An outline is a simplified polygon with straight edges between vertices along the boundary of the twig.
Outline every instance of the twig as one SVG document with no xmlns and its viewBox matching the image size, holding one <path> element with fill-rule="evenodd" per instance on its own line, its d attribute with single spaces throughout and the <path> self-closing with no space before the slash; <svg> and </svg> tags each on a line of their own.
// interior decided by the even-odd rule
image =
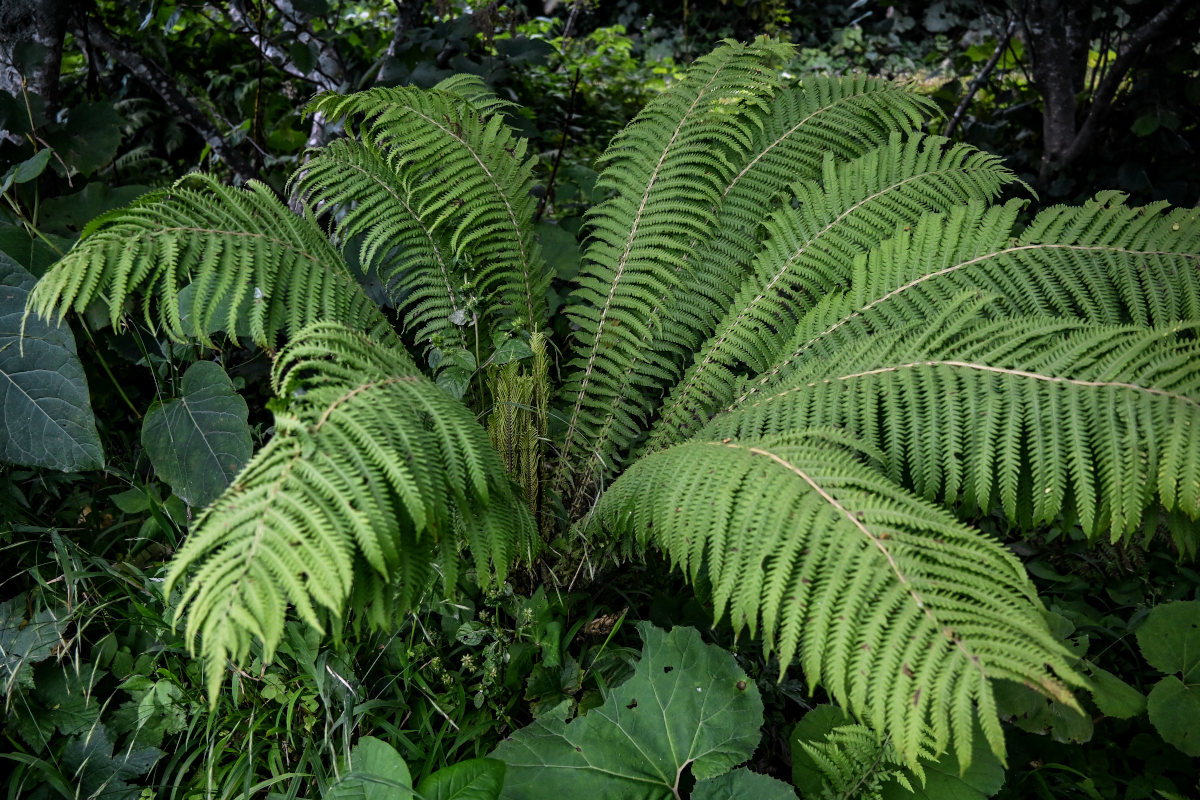
<svg viewBox="0 0 1200 800">
<path fill-rule="evenodd" d="M 1011 18 L 1007 23 L 1004 36 L 998 43 L 993 53 L 980 72 L 970 83 L 948 124 L 944 134 L 948 138 L 952 137 L 963 117 L 969 104 L 978 90 L 986 81 L 1008 46 L 1016 25 L 1016 18 Z"/>
<path fill-rule="evenodd" d="M 570 89 L 567 110 L 562 123 L 560 145 L 556 152 L 547 183 L 545 193 L 539 202 L 534 219 L 535 223 L 540 220 L 549 204 L 554 190 L 556 178 L 562 157 L 567 145 L 569 137 L 569 125 L 573 119 L 578 87 L 581 77 L 580 69 L 576 67 Z"/>
</svg>

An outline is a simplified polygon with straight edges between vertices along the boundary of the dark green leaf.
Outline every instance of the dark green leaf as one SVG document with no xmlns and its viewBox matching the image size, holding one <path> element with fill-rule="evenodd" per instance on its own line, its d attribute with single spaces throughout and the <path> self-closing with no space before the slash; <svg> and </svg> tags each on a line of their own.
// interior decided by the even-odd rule
<svg viewBox="0 0 1200 800">
<path fill-rule="evenodd" d="M 1172 675 L 1163 679 L 1151 690 L 1148 701 L 1149 719 L 1161 737 L 1167 742 L 1191 757 L 1200 757 L 1200 687 L 1187 685 Z"/>
<path fill-rule="evenodd" d="M 505 774 L 505 764 L 501 761 L 490 758 L 477 758 L 457 763 L 437 771 L 420 782 L 415 793 L 423 800 L 495 800 L 499 797 Z"/>
<path fill-rule="evenodd" d="M 753 772 L 745 768 L 740 768 L 719 776 L 698 782 L 691 796 L 692 800 L 796 800 L 797 794 L 790 785 L 771 777 Z"/>
<path fill-rule="evenodd" d="M 22 595 L 0 604 L 0 689 L 6 697 L 17 687 L 31 688 L 34 684 L 33 665 L 50 657 L 61 640 L 62 633 L 68 623 L 65 613 L 57 616 L 51 609 L 43 609 L 35 613 L 30 619 L 26 619 L 26 605 L 28 598 Z"/>
<path fill-rule="evenodd" d="M 506 739 L 492 755 L 509 765 L 502 798 L 603 797 L 672 798 L 679 773 L 689 766 L 698 780 L 719 776 L 749 758 L 759 740 L 763 706 L 757 688 L 726 650 L 704 643 L 693 628 L 676 628 L 668 634 L 644 622 L 638 625 L 645 646 L 632 678 L 610 692 L 604 705 L 569 723 L 565 719 L 568 702 Z"/>
<path fill-rule="evenodd" d="M 362 736 L 352 751 L 346 773 L 322 795 L 325 800 L 394 800 L 413 796 L 411 775 L 402 757 L 388 744 L 374 737 Z"/>
<path fill-rule="evenodd" d="M 1180 673 L 1187 684 L 1200 683 L 1200 601 L 1179 601 L 1155 606 L 1135 635 L 1143 654 L 1149 664 L 1163 673 Z"/>
<path fill-rule="evenodd" d="M 1091 679 L 1091 688 L 1093 700 L 1102 713 L 1108 716 L 1120 719 L 1127 719 L 1138 715 L 1146 710 L 1146 697 L 1136 689 L 1113 674 L 1088 662 L 1084 667 Z"/>
<path fill-rule="evenodd" d="M 237 394 L 224 370 L 215 362 L 201 361 L 192 365 L 183 376 L 181 397 L 152 407 L 146 416 L 142 431 L 142 442 L 158 475 L 171 486 L 174 492 L 191 506 L 204 506 L 216 499 L 251 456 L 253 445 L 248 424 L 248 409 L 244 400 Z"/>
<path fill-rule="evenodd" d="M 32 275 L 0 252 L 0 415 L 0 460 L 23 465 L 73 471 L 100 468 L 103 458 L 84 374 L 69 327 L 51 325 L 34 315 L 26 319 L 23 340 L 21 330 L 26 301 L 35 281 Z"/>
</svg>

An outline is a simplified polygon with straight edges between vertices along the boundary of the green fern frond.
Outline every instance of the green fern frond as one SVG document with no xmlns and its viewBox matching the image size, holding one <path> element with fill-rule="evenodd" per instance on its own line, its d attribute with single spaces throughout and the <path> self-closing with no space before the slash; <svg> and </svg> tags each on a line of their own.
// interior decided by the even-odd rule
<svg viewBox="0 0 1200 800">
<path fill-rule="evenodd" d="M 680 378 L 688 359 L 715 328 L 722 310 L 729 306 L 759 243 L 758 232 L 772 199 L 797 179 L 819 179 L 827 152 L 840 160 L 854 159 L 887 142 L 891 133 L 912 130 L 935 110 L 931 101 L 889 82 L 858 76 L 846 78 L 814 77 L 779 92 L 773 99 L 773 112 L 718 197 L 719 207 L 709 234 L 688 244 L 699 254 L 689 259 L 685 280 L 675 282 L 668 297 L 660 298 L 646 319 L 642 337 L 618 375 L 609 371 L 622 366 L 615 358 L 597 360 L 593 381 L 604 387 L 579 399 L 591 413 L 602 416 L 602 424 L 589 427 L 588 459 L 577 482 L 585 486 L 632 443 L 665 388 Z"/>
<path fill-rule="evenodd" d="M 888 740 L 880 741 L 874 732 L 862 725 L 846 724 L 830 729 L 821 740 L 798 742 L 822 780 L 821 800 L 883 800 L 882 790 L 884 782 L 893 781 L 908 792 L 915 794 L 913 784 L 909 779 L 910 768 L 919 787 L 924 781 L 924 771 L 919 764 L 912 768 L 899 759 Z"/>
<path fill-rule="evenodd" d="M 329 120 L 345 122 L 348 130 L 385 161 L 390 169 L 373 173 L 377 181 L 395 183 L 397 191 L 405 193 L 423 229 L 444 236 L 450 250 L 464 263 L 482 316 L 493 324 L 508 320 L 529 331 L 543 325 L 549 274 L 533 232 L 533 169 L 537 158 L 527 155 L 527 141 L 516 134 L 496 111 L 502 104 L 479 99 L 469 91 L 474 82 L 460 80 L 443 89 L 379 88 L 345 96 L 330 94 L 320 95 L 309 105 L 308 113 L 321 113 Z M 355 199 L 351 187 L 342 184 L 335 172 L 327 172 L 323 178 L 309 178 L 301 168 L 296 183 L 310 196 L 343 207 Z M 379 232 L 371 234 L 382 242 L 405 238 L 407 216 L 398 221 L 378 217 Z"/>
<path fill-rule="evenodd" d="M 292 190 L 309 199 L 337 207 L 343 212 L 337 221 L 333 238 L 344 247 L 349 241 L 359 241 L 359 263 L 377 270 L 385 286 L 394 291 L 393 301 L 403 303 L 405 325 L 418 343 L 444 342 L 467 350 L 469 345 L 464 326 L 453 323 L 456 318 L 469 318 L 470 291 L 463 286 L 468 277 L 443 232 L 434 230 L 415 207 L 419 201 L 407 185 L 406 172 L 396 151 L 382 152 L 367 142 L 336 140 L 315 153 L 293 179 Z"/>
<path fill-rule="evenodd" d="M 555 483 L 561 490 L 575 461 L 592 456 L 587 450 L 607 426 L 622 428 L 615 436 L 626 440 L 634 434 L 628 412 L 615 419 L 610 413 L 619 376 L 643 355 L 638 348 L 659 322 L 658 306 L 686 276 L 693 242 L 709 235 L 723 191 L 743 163 L 769 111 L 768 103 L 778 84 L 778 76 L 769 67 L 790 54 L 790 48 L 764 39 L 748 45 L 728 42 L 692 65 L 684 79 L 650 103 L 612 143 L 600 162 L 604 167 L 597 185 L 615 196 L 594 208 L 589 216 L 591 238 L 577 287 L 568 304 L 567 314 L 578 326 L 576 352 L 563 394 L 572 404 Z"/>
<path fill-rule="evenodd" d="M 209 332 L 219 327 L 232 332 L 247 322 L 252 340 L 261 346 L 274 349 L 281 335 L 287 337 L 316 320 L 336 320 L 360 330 L 386 331 L 387 322 L 355 281 L 343 261 L 307 212 L 303 217 L 292 212 L 263 184 L 251 181 L 244 190 L 224 186 L 209 176 L 197 174 L 180 179 L 171 188 L 146 194 L 127 207 L 105 214 L 88 226 L 81 241 L 41 279 L 30 296 L 29 310 L 41 316 L 63 318 L 68 310 L 82 311 L 96 299 L 107 303 L 112 324 L 118 327 L 127 301 L 139 299 L 146 323 L 179 341 L 196 340 L 210 346 Z"/>
<path fill-rule="evenodd" d="M 882 336 L 815 363 L 731 412 L 718 417 L 704 430 L 704 436 L 742 438 L 831 426 L 848 431 L 882 452 L 887 475 L 925 497 L 984 511 L 999 503 L 1010 517 L 1026 525 L 1049 523 L 1066 510 L 1075 513 L 1089 536 L 1108 530 L 1113 540 L 1133 534 L 1154 502 L 1200 519 L 1200 346 L 1196 340 L 1197 321 L 1152 330 L 1134 326 L 1106 326 L 1067 319 L 1003 319 L 917 343 L 904 336 Z"/>
<path fill-rule="evenodd" d="M 1001 756 L 1005 748 L 990 681 L 1005 678 L 1028 684 L 1050 697 L 1074 704 L 1063 682 L 1079 685 L 1070 656 L 1048 631 L 1035 590 L 1020 562 L 999 543 L 959 523 L 945 511 L 902 490 L 865 460 L 861 450 L 831 433 L 741 440 L 691 441 L 643 457 L 623 474 L 600 499 L 595 518 L 608 530 L 659 546 L 693 580 L 703 571 L 711 582 L 716 616 L 728 615 L 735 628 L 758 633 L 786 666 L 796 654 L 810 685 L 822 684 L 836 701 L 893 743 L 910 765 L 926 753 L 941 753 L 952 741 L 961 764 L 969 763 L 972 726 L 977 715 L 992 749 Z"/>
<path fill-rule="evenodd" d="M 502 577 L 517 553 L 530 558 L 536 530 L 526 507 L 514 494 L 498 458 L 470 411 L 420 374 L 393 335 L 387 345 L 330 322 L 305 328 L 279 355 L 271 382 L 285 406 L 276 411 L 276 436 L 252 460 L 222 496 L 199 519 L 168 571 L 165 591 L 187 578 L 176 616 L 187 615 L 188 637 L 200 636 L 211 696 L 216 697 L 226 659 L 244 663 L 254 638 L 261 640 L 266 661 L 280 642 L 287 605 L 313 626 L 321 629 L 323 616 L 341 617 L 356 580 L 380 581 L 399 574 L 421 582 L 398 587 L 397 609 L 410 605 L 436 553 L 449 549 L 456 557 L 442 567 L 451 576 L 457 563 L 453 533 L 454 519 L 468 536 L 482 581 L 491 567 Z"/>
<path fill-rule="evenodd" d="M 683 439 L 733 396 L 738 372 L 754 375 L 768 368 L 780 344 L 802 317 L 825 293 L 847 286 L 856 257 L 928 214 L 965 201 L 992 199 L 1012 177 L 999 159 L 964 145 L 949 145 L 943 138 L 914 135 L 904 139 L 893 135 L 889 145 L 843 165 L 826 158 L 822 182 L 800 182 L 791 187 L 794 197 L 766 221 L 766 241 L 715 332 L 698 351 L 692 366 L 672 391 L 648 442 L 652 449 Z"/>
<path fill-rule="evenodd" d="M 880 332 L 927 321 L 958 292 L 974 288 L 994 296 L 998 312 L 1011 315 L 1061 315 L 1111 324 L 1167 325 L 1180 320 L 1200 318 L 1200 213 L 1180 208 L 1163 213 L 1163 204 L 1142 208 L 1126 208 L 1118 195 L 1109 194 L 1078 208 L 1056 206 L 1040 213 L 1017 238 L 1012 235 L 1020 204 L 1015 201 L 995 209 L 978 203 L 923 218 L 913 229 L 881 244 L 856 263 L 849 289 L 829 295 L 802 319 L 774 362 L 733 405 L 739 405 L 758 392 L 780 382 L 804 359 L 830 355 L 851 341 Z"/>
</svg>

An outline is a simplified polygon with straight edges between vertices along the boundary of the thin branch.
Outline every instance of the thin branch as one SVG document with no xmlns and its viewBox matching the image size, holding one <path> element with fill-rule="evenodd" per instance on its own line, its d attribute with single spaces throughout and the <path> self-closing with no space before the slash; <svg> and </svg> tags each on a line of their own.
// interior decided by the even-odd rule
<svg viewBox="0 0 1200 800">
<path fill-rule="evenodd" d="M 92 19 L 87 31 L 76 25 L 71 27 L 72 34 L 84 41 L 89 41 L 108 54 L 132 73 L 136 78 L 161 97 L 165 104 L 187 124 L 197 132 L 240 181 L 245 182 L 254 177 L 256 173 L 250 163 L 217 128 L 215 124 L 178 88 L 177 81 L 155 62 L 133 49 L 101 25 L 98 20 Z"/>
<path fill-rule="evenodd" d="M 1004 36 L 998 43 L 993 53 L 980 72 L 970 83 L 948 124 L 944 134 L 947 138 L 951 138 L 962 119 L 971 101 L 978 90 L 986 81 L 1008 46 L 1016 26 L 1016 21 L 1013 17 L 1007 23 Z"/>
<path fill-rule="evenodd" d="M 1065 164 L 1077 158 L 1089 148 L 1108 112 L 1124 78 L 1152 41 L 1164 34 L 1174 17 L 1185 8 L 1185 0 L 1171 0 L 1173 1 L 1130 35 L 1128 41 L 1108 68 L 1099 83 L 1086 117 L 1074 140 L 1060 160 Z"/>
<path fill-rule="evenodd" d="M 540 220 L 547 207 L 551 204 L 557 174 L 561 160 L 569 139 L 569 126 L 573 119 L 581 74 L 580 70 L 576 68 L 570 89 L 567 109 L 562 124 L 560 144 L 554 159 L 543 197 L 539 201 L 534 218 L 535 222 Z"/>
</svg>

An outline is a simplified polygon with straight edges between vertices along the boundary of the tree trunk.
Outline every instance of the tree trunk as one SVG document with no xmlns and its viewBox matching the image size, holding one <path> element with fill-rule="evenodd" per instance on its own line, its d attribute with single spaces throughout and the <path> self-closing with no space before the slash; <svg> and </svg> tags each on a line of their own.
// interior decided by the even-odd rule
<svg viewBox="0 0 1200 800">
<path fill-rule="evenodd" d="M 0 0 L 0 90 L 19 97 L 23 87 L 44 99 L 47 118 L 53 118 L 59 107 L 59 79 L 64 34 L 68 9 L 63 0 Z"/>
<path fill-rule="evenodd" d="M 1033 59 L 1033 77 L 1043 97 L 1043 154 L 1039 179 L 1044 184 L 1062 164 L 1077 135 L 1076 96 L 1084 87 L 1090 38 L 1091 5 L 1074 0 L 1035 0 L 1030 3 L 1025 21 L 1027 36 Z"/>
</svg>

